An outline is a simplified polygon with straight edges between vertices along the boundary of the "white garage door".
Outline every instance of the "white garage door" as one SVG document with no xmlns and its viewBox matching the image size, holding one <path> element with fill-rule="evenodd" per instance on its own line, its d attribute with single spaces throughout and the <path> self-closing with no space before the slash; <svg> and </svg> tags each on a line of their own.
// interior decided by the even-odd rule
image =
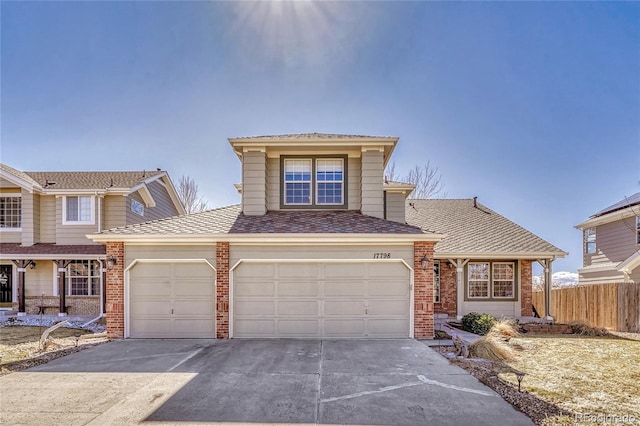
<svg viewBox="0 0 640 426">
<path fill-rule="evenodd" d="M 205 262 L 176 263 L 169 262 L 155 263 L 141 263 L 136 264 L 130 271 L 129 302 L 129 337 L 140 338 L 215 338 L 215 271 Z"/>
<path fill-rule="evenodd" d="M 397 262 L 371 263 L 247 263 L 242 263 L 235 269 L 233 277 L 233 337 L 325 337 L 348 338 L 369 337 L 402 338 L 410 336 L 410 272 L 404 264 Z"/>
</svg>

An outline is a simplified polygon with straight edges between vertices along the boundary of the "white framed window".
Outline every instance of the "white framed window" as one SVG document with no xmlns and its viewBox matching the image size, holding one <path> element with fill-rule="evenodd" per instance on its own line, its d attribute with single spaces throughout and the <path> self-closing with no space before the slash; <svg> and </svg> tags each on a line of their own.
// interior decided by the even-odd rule
<svg viewBox="0 0 640 426">
<path fill-rule="evenodd" d="M 62 202 L 63 224 L 68 225 L 72 225 L 76 224 L 83 225 L 90 225 L 95 223 L 95 204 L 93 196 L 64 196 Z"/>
<path fill-rule="evenodd" d="M 585 254 L 592 254 L 596 252 L 596 228 L 588 228 L 584 230 L 584 248 Z"/>
<path fill-rule="evenodd" d="M 515 266 L 513 262 L 494 262 L 492 265 L 492 292 L 493 298 L 506 298 L 510 299 L 514 297 L 515 293 Z"/>
<path fill-rule="evenodd" d="M 132 198 L 131 203 L 131 211 L 141 216 L 144 216 L 144 205 L 138 201 Z"/>
<path fill-rule="evenodd" d="M 316 204 L 321 205 L 340 205 L 344 204 L 344 159 L 316 159 Z"/>
<path fill-rule="evenodd" d="M 66 294 L 70 296 L 79 295 L 87 296 L 100 294 L 100 263 L 95 260 L 74 260 L 67 266 L 66 277 Z"/>
<path fill-rule="evenodd" d="M 311 193 L 312 171 L 312 159 L 284 159 L 284 205 L 311 205 L 312 201 Z"/>
<path fill-rule="evenodd" d="M 5 231 L 21 231 L 22 219 L 22 211 L 21 200 L 22 202 L 21 194 L 2 194 L 0 197 L 0 230 Z"/>
<path fill-rule="evenodd" d="M 489 294 L 490 274 L 489 263 L 468 263 L 468 298 L 488 298 Z"/>
<path fill-rule="evenodd" d="M 434 303 L 440 303 L 441 299 L 440 298 L 440 261 L 436 260 L 434 263 L 433 269 L 434 273 Z"/>
</svg>

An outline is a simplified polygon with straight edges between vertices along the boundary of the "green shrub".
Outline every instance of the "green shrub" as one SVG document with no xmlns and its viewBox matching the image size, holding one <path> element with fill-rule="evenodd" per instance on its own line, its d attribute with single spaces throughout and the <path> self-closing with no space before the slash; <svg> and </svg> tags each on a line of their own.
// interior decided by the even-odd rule
<svg viewBox="0 0 640 426">
<path fill-rule="evenodd" d="M 471 312 L 463 317 L 461 321 L 463 330 L 476 334 L 481 335 L 486 335 L 495 323 L 496 322 L 495 318 L 487 314 L 481 314 L 476 312 Z"/>
</svg>

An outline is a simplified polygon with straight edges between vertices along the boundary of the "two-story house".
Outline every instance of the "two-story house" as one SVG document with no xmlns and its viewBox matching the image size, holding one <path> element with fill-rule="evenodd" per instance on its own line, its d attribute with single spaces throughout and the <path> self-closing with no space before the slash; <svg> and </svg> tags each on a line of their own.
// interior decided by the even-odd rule
<svg viewBox="0 0 640 426">
<path fill-rule="evenodd" d="M 127 226 L 96 233 L 89 238 L 106 245 L 106 256 L 115 258 L 114 268 L 107 272 L 107 329 L 110 337 L 232 337 L 433 338 L 436 311 L 455 318 L 473 310 L 514 317 L 531 316 L 532 262 L 541 261 L 550 273 L 552 260 L 567 254 L 474 200 L 406 200 L 414 185 L 384 181 L 383 173 L 399 138 L 308 133 L 228 139 L 242 166 L 242 183 L 236 185 L 243 202 L 239 204 L 190 215 Z"/>
<path fill-rule="evenodd" d="M 121 226 L 183 214 L 184 210 L 167 172 L 163 170 L 123 172 L 24 172 L 0 163 L 0 309 L 17 311 L 19 315 L 40 313 L 59 314 L 99 315 L 104 312 L 104 282 L 105 270 L 110 264 L 104 246 L 87 239 L 86 235 Z"/>
<path fill-rule="evenodd" d="M 591 216 L 590 218 L 575 226 L 583 233 L 583 267 L 578 270 L 580 284 L 600 284 L 620 282 L 640 282 L 640 192 L 639 192 L 616 203 Z"/>
</svg>

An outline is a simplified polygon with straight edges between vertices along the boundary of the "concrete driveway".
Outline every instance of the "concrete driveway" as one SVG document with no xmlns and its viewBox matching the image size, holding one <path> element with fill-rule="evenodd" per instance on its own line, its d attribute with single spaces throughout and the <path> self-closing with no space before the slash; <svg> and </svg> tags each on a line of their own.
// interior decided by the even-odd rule
<svg viewBox="0 0 640 426">
<path fill-rule="evenodd" d="M 0 424 L 118 425 L 152 421 L 156 424 L 203 423 L 379 424 L 400 425 L 532 425 L 531 421 L 463 370 L 450 364 L 423 343 L 412 340 L 121 340 L 88 349 L 23 372 L 0 377 Z"/>
</svg>

